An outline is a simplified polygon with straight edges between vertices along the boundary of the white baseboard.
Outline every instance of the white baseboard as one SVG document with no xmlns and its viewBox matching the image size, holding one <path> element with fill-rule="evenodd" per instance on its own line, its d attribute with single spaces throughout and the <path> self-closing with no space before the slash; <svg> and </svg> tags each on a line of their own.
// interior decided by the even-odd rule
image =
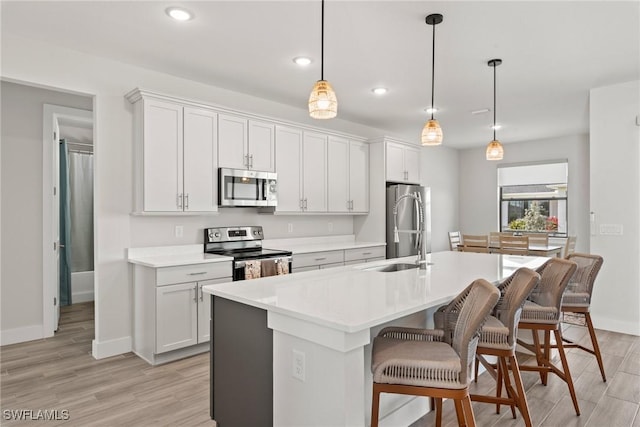
<svg viewBox="0 0 640 427">
<path fill-rule="evenodd" d="M 0 345 L 7 345 L 40 339 L 44 339 L 43 330 L 43 325 L 35 325 L 31 326 L 0 331 Z"/>
<path fill-rule="evenodd" d="M 95 359 L 101 359 L 105 358 L 130 352 L 132 351 L 132 340 L 130 336 L 117 339 L 99 342 L 95 338 L 92 342 L 92 354 Z"/>
<path fill-rule="evenodd" d="M 87 292 L 82 292 L 72 293 L 72 302 L 73 304 L 86 302 L 94 301 L 94 292 L 92 291 L 85 291 Z"/>
<path fill-rule="evenodd" d="M 379 425 L 382 427 L 390 427 L 402 425 L 409 425 L 413 423 L 430 411 L 428 398 L 422 397 L 415 397 L 407 402 L 406 404 L 379 420 Z"/>
<path fill-rule="evenodd" d="M 597 329 L 605 330 L 619 333 L 628 334 L 636 336 L 640 336 L 640 324 L 635 322 L 623 321 L 602 317 L 595 315 L 592 311 L 591 315 L 594 326 Z"/>
</svg>

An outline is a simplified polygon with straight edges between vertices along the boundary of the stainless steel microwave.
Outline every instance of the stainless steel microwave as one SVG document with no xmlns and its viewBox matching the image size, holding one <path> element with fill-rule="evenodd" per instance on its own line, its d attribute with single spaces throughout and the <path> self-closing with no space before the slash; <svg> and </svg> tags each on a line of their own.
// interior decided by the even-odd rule
<svg viewBox="0 0 640 427">
<path fill-rule="evenodd" d="M 259 207 L 270 206 L 277 206 L 277 173 L 239 169 L 219 168 L 219 183 L 218 202 L 219 206 L 227 206 L 248 207 L 255 206 Z"/>
</svg>

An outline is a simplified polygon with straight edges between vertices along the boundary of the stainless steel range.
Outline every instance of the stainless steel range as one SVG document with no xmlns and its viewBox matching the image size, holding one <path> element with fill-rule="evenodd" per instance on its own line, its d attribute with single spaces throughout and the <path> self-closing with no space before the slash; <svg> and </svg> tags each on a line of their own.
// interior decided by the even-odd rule
<svg viewBox="0 0 640 427">
<path fill-rule="evenodd" d="M 262 247 L 263 231 L 262 226 L 240 226 L 236 227 L 209 228 L 204 229 L 204 253 L 233 257 L 233 280 L 236 281 L 283 274 L 287 274 L 291 271 L 292 255 L 291 251 L 267 249 Z"/>
</svg>

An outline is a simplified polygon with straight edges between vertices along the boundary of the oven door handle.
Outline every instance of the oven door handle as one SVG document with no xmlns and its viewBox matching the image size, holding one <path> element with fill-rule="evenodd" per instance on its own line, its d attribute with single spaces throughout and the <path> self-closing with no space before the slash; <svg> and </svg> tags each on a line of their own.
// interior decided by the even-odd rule
<svg viewBox="0 0 640 427">
<path fill-rule="evenodd" d="M 292 260 L 292 256 L 275 256 L 275 257 L 256 259 L 260 261 L 283 260 L 289 264 Z M 246 261 L 236 261 L 238 262 L 234 262 L 234 268 L 244 268 L 246 265 Z"/>
</svg>

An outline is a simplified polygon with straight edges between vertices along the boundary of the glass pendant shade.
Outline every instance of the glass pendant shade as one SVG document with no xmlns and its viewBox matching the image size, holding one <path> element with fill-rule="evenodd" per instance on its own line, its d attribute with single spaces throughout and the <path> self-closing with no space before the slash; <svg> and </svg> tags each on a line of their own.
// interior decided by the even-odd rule
<svg viewBox="0 0 640 427">
<path fill-rule="evenodd" d="M 443 135 L 442 130 L 437 120 L 431 119 L 425 125 L 422 131 L 421 138 L 421 142 L 423 146 L 430 146 L 441 145 L 443 140 Z"/>
<path fill-rule="evenodd" d="M 318 80 L 314 85 L 308 101 L 309 113 L 312 118 L 317 119 L 330 119 L 337 116 L 337 106 L 338 108 L 337 98 L 335 93 L 329 82 L 322 80 Z"/>
<path fill-rule="evenodd" d="M 487 146 L 486 153 L 486 160 L 502 160 L 504 155 L 503 145 L 497 140 L 493 139 Z"/>
</svg>

